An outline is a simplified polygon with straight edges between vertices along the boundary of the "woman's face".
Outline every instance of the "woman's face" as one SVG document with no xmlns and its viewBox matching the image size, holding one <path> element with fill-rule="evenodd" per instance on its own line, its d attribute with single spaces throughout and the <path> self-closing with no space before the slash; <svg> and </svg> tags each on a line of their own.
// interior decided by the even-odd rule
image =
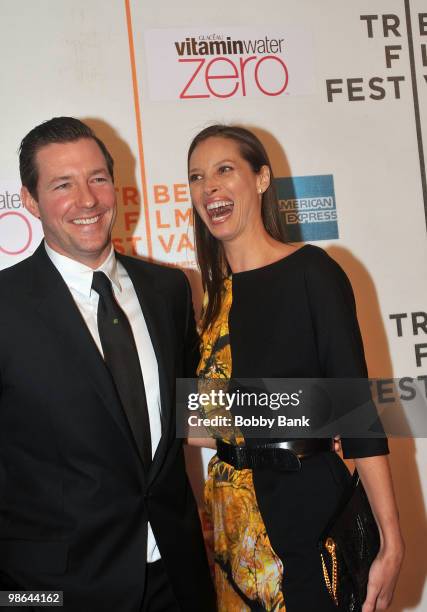
<svg viewBox="0 0 427 612">
<path fill-rule="evenodd" d="M 246 234 L 249 235 L 262 225 L 261 212 L 261 195 L 258 191 L 267 189 L 270 180 L 268 166 L 263 166 L 258 174 L 254 173 L 249 163 L 241 156 L 238 145 L 233 139 L 218 137 L 210 137 L 196 146 L 190 158 L 189 167 L 189 180 L 192 202 L 198 213 L 214 237 L 222 241 L 229 241 Z"/>
</svg>

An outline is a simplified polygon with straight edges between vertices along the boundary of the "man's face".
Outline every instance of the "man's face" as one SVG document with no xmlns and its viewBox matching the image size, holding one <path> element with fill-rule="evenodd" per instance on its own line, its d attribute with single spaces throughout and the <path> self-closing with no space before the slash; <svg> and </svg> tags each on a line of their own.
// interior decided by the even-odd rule
<svg viewBox="0 0 427 612">
<path fill-rule="evenodd" d="M 36 162 L 38 170 L 37 201 L 32 197 L 26 188 L 22 186 L 21 195 L 23 203 L 30 212 L 41 219 L 46 241 L 49 246 L 59 253 L 94 268 L 98 267 L 108 255 L 111 247 L 111 233 L 116 214 L 116 197 L 113 183 L 104 157 L 96 142 L 89 138 L 83 138 L 73 142 L 49 144 L 41 148 L 36 155 Z"/>
</svg>

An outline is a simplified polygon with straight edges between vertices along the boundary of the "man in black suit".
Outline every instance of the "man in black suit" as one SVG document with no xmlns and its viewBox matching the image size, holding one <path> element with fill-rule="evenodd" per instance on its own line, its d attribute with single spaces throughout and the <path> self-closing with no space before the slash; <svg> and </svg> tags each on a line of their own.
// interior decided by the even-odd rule
<svg viewBox="0 0 427 612">
<path fill-rule="evenodd" d="M 206 612 L 214 609 L 214 599 L 195 502 L 186 475 L 181 441 L 175 438 L 174 386 L 176 377 L 193 376 L 197 357 L 197 342 L 189 287 L 184 275 L 179 271 L 119 255 L 112 249 L 111 232 L 116 213 L 112 157 L 90 128 L 74 118 L 59 117 L 37 126 L 22 140 L 20 153 L 21 197 L 26 208 L 41 220 L 46 238 L 31 257 L 0 273 L 0 590 L 64 590 L 64 609 L 70 612 Z"/>
</svg>

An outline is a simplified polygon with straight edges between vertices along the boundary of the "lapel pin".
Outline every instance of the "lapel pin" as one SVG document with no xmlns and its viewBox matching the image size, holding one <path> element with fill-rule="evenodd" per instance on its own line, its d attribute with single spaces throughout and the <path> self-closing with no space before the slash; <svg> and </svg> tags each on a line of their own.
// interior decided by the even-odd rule
<svg viewBox="0 0 427 612">
<path fill-rule="evenodd" d="M 116 318 L 113 319 L 113 324 L 116 325 L 119 323 L 119 320 Z"/>
</svg>

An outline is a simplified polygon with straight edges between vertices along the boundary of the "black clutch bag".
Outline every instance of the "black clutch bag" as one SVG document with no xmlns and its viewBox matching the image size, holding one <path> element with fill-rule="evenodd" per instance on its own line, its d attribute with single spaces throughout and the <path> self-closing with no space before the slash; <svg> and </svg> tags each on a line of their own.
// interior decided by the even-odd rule
<svg viewBox="0 0 427 612">
<path fill-rule="evenodd" d="M 366 596 L 370 566 L 378 553 L 380 545 L 380 535 L 366 493 L 360 480 L 359 474 L 355 470 L 348 489 L 343 496 L 337 511 L 329 523 L 319 541 L 323 572 L 326 585 L 333 600 L 341 612 L 360 612 Z"/>
</svg>

